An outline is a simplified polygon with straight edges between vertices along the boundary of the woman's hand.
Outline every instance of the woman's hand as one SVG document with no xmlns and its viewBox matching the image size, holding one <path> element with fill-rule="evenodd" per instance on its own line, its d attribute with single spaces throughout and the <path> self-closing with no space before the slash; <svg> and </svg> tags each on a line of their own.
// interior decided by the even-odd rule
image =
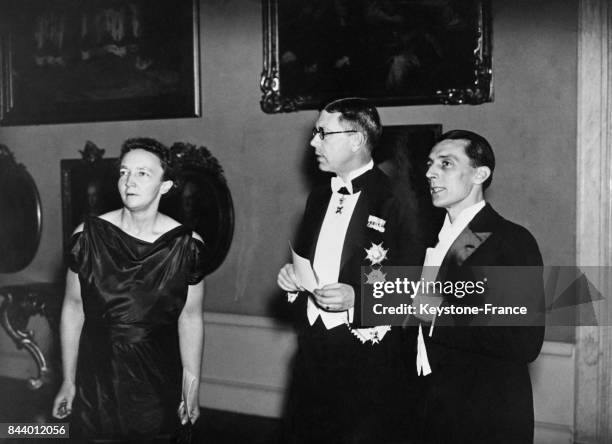
<svg viewBox="0 0 612 444">
<path fill-rule="evenodd" d="M 197 406 L 197 401 L 194 401 L 196 404 L 191 407 L 188 412 L 187 407 L 185 401 L 181 401 L 178 409 L 178 413 L 179 419 L 182 425 L 188 424 L 186 423 L 190 421 L 192 425 L 196 422 L 200 415 L 200 408 L 198 404 Z"/>
<path fill-rule="evenodd" d="M 52 412 L 53 417 L 60 419 L 65 418 L 71 414 L 72 410 L 72 406 L 76 391 L 74 383 L 64 380 L 54 400 Z"/>
<path fill-rule="evenodd" d="M 181 395 L 182 401 L 178 409 L 178 415 L 183 426 L 188 422 L 195 423 L 200 414 L 199 403 L 199 392 L 200 370 L 204 340 L 204 332 L 202 303 L 204 292 L 204 284 L 201 282 L 195 285 L 190 285 L 186 301 L 178 321 L 179 343 L 183 371 Z"/>
<path fill-rule="evenodd" d="M 186 425 L 188 421 L 194 424 L 197 420 L 200 414 L 199 403 L 199 385 L 197 382 L 197 378 L 184 367 L 183 372 L 182 390 L 181 403 L 179 404 L 178 413 L 179 419 L 182 425 Z"/>
</svg>

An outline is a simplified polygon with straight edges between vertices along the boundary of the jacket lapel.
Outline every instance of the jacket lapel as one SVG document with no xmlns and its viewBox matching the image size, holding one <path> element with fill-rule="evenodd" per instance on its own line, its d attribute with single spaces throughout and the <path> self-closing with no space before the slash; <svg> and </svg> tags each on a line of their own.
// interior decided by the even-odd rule
<svg viewBox="0 0 612 444">
<path fill-rule="evenodd" d="M 455 265 L 459 267 L 487 240 L 492 233 L 490 232 L 474 232 L 468 226 L 464 229 L 451 246 L 444 259 L 441 266 L 441 270 L 446 269 L 451 261 Z"/>
<path fill-rule="evenodd" d="M 488 203 L 476 215 L 468 225 L 455 240 L 449 249 L 444 258 L 439 270 L 437 279 L 442 280 L 446 277 L 449 266 L 457 267 L 461 267 L 471 255 L 481 247 L 492 234 L 494 222 L 496 217 L 500 217 L 492 208 Z"/>
<path fill-rule="evenodd" d="M 369 214 L 372 214 L 372 208 L 370 208 L 370 203 L 377 200 L 373 194 L 377 193 L 373 186 L 377 181 L 382 180 L 380 176 L 385 174 L 375 166 L 358 177 L 352 180 L 354 192 L 359 191 L 361 192 L 351 218 L 346 234 L 343 247 L 340 265 L 340 275 L 342 275 L 343 269 L 349 260 L 356 254 L 361 254 L 363 260 L 366 257 L 364 245 L 369 246 L 366 241 L 368 236 L 367 223 Z"/>
<path fill-rule="evenodd" d="M 313 264 L 317 242 L 322 225 L 329 203 L 331 196 L 331 189 L 327 189 L 312 196 L 309 208 L 301 230 L 302 235 L 300 244 L 297 251 L 301 255 L 309 259 Z"/>
<path fill-rule="evenodd" d="M 362 190 L 359 197 L 349 224 L 344 241 L 340 264 L 340 273 L 348 260 L 364 245 L 365 229 L 365 225 L 364 220 L 367 220 L 368 207 L 367 202 L 366 190 Z"/>
</svg>

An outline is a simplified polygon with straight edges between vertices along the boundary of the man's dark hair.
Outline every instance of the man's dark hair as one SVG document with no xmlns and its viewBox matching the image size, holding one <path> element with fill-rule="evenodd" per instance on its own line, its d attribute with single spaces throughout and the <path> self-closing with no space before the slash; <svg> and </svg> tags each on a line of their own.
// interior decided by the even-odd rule
<svg viewBox="0 0 612 444">
<path fill-rule="evenodd" d="M 127 153 L 133 150 L 140 149 L 150 152 L 159 158 L 161 166 L 163 170 L 163 180 L 175 180 L 174 171 L 172 167 L 171 156 L 170 150 L 164 145 L 155 139 L 142 137 L 140 138 L 131 138 L 125 141 L 122 145 L 119 159 L 119 163 Z"/>
<path fill-rule="evenodd" d="M 493 173 L 495 166 L 495 159 L 493 151 L 488 141 L 482 136 L 467 130 L 452 130 L 443 134 L 440 138 L 438 142 L 445 140 L 462 140 L 466 141 L 465 152 L 467 156 L 470 160 L 473 167 L 485 166 L 489 168 L 491 172 L 491 174 L 483 184 L 483 190 L 486 190 L 492 182 Z"/>
<path fill-rule="evenodd" d="M 369 100 L 362 98 L 342 98 L 334 101 L 326 105 L 323 110 L 329 113 L 341 113 L 340 122 L 347 122 L 350 127 L 345 129 L 353 129 L 361 132 L 365 135 L 366 141 L 366 145 L 371 152 L 377 145 L 380 139 L 382 132 L 382 127 L 379 114 L 375 106 Z"/>
</svg>

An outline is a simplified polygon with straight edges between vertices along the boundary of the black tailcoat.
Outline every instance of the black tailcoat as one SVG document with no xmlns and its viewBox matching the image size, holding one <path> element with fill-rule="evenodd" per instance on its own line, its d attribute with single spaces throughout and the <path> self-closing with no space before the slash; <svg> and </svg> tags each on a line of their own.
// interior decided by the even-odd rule
<svg viewBox="0 0 612 444">
<path fill-rule="evenodd" d="M 431 371 L 431 375 L 419 377 L 422 433 L 422 439 L 428 443 L 509 443 L 516 444 L 533 442 L 534 419 L 533 400 L 528 364 L 537 358 L 542 346 L 544 335 L 543 322 L 536 326 L 475 326 L 475 320 L 465 316 L 451 315 L 437 319 L 432 338 L 427 335 L 428 328 L 423 329 Z M 509 303 L 528 307 L 531 313 L 543 312 L 544 297 L 542 279 L 542 259 L 536 241 L 528 230 L 503 218 L 487 204 L 473 219 L 452 244 L 441 265 L 437 281 L 471 281 L 483 279 L 478 273 L 488 273 L 487 291 L 483 297 L 476 300 L 479 306 L 486 302 Z M 467 304 L 469 296 L 460 299 L 453 296 L 446 296 L 442 306 Z"/>
</svg>

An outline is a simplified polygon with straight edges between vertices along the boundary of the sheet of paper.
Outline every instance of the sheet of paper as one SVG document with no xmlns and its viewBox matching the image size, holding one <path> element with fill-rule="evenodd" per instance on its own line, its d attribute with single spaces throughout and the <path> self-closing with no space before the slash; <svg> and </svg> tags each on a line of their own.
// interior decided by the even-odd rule
<svg viewBox="0 0 612 444">
<path fill-rule="evenodd" d="M 319 287 L 318 280 L 309 260 L 300 256 L 295 252 L 290 243 L 290 247 L 292 255 L 292 260 L 295 272 L 300 285 L 308 291 L 312 293 L 315 289 Z"/>
</svg>

